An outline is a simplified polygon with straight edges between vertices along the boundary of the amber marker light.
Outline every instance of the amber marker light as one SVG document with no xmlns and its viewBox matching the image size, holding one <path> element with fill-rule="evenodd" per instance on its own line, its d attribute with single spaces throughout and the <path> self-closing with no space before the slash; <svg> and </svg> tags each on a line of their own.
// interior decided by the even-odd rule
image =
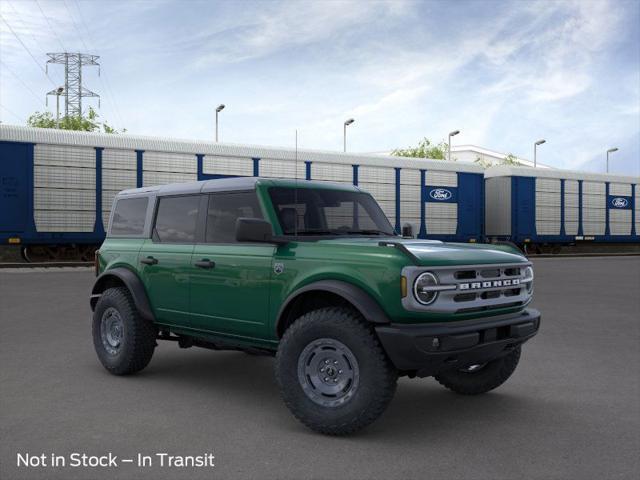
<svg viewBox="0 0 640 480">
<path fill-rule="evenodd" d="M 401 294 L 402 298 L 405 298 L 407 295 L 407 279 L 405 276 L 401 276 Z"/>
</svg>

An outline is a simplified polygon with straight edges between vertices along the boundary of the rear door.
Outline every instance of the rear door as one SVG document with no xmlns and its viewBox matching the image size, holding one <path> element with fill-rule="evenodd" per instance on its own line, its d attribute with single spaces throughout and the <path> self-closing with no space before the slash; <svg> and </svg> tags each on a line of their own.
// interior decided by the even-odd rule
<svg viewBox="0 0 640 480">
<path fill-rule="evenodd" d="M 164 196 L 158 197 L 154 222 L 152 228 L 152 238 L 146 240 L 139 254 L 140 272 L 152 307 L 159 323 L 180 326 L 189 326 L 189 278 L 191 267 L 190 262 L 198 232 L 198 213 L 203 195 L 194 195 Z"/>
<path fill-rule="evenodd" d="M 206 216 L 206 229 L 203 243 L 196 245 L 192 255 L 190 272 L 191 294 L 191 315 L 193 327 L 204 330 L 243 337 L 263 338 L 267 333 L 269 302 L 269 285 L 272 269 L 272 262 L 275 246 L 267 244 L 238 243 L 235 239 L 235 224 L 238 217 L 263 218 L 255 191 L 215 193 L 208 196 Z"/>
</svg>

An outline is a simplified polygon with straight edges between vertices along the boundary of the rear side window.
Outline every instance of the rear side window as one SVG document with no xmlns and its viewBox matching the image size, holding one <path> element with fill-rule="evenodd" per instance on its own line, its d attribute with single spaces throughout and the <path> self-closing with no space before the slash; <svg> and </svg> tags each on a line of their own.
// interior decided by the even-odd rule
<svg viewBox="0 0 640 480">
<path fill-rule="evenodd" d="M 115 235 L 142 235 L 144 230 L 145 220 L 148 203 L 148 197 L 139 197 L 135 198 L 129 198 L 119 199 L 116 203 L 111 225 L 110 234 Z"/>
<path fill-rule="evenodd" d="M 193 243 L 195 240 L 198 211 L 200 199 L 200 195 L 191 195 L 189 196 L 181 196 L 160 198 L 157 211 L 155 226 L 153 233 L 154 240 L 165 243 Z"/>
<path fill-rule="evenodd" d="M 236 243 L 236 220 L 241 217 L 248 218 L 263 218 L 256 194 L 253 190 L 252 192 L 236 192 L 220 194 L 212 194 L 209 198 L 206 233 L 206 243 Z"/>
</svg>

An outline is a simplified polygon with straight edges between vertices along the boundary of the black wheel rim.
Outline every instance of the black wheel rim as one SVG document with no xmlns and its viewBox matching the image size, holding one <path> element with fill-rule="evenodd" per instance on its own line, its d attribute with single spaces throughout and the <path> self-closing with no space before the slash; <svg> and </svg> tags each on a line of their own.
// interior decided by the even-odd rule
<svg viewBox="0 0 640 480">
<path fill-rule="evenodd" d="M 106 351 L 111 355 L 116 355 L 119 351 L 122 344 L 124 333 L 124 324 L 121 316 L 117 309 L 113 307 L 108 307 L 103 313 L 100 326 L 101 340 Z"/>
<path fill-rule="evenodd" d="M 326 407 L 337 407 L 349 401 L 357 391 L 360 377 L 357 359 L 350 349 L 340 341 L 328 338 L 321 338 L 313 341 L 306 346 L 301 353 L 298 360 L 298 378 L 303 390 L 307 397 L 317 404 Z"/>
</svg>

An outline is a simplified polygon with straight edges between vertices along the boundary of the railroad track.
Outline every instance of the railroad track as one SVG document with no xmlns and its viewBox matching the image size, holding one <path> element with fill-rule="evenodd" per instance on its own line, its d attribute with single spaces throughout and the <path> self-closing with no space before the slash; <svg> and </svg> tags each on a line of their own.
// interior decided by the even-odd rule
<svg viewBox="0 0 640 480">
<path fill-rule="evenodd" d="M 0 269 L 7 268 L 43 268 L 66 267 L 92 267 L 94 262 L 68 261 L 56 261 L 54 262 L 35 262 L 31 263 L 23 262 L 0 262 Z"/>
<path fill-rule="evenodd" d="M 640 252 L 609 252 L 595 253 L 591 252 L 577 253 L 570 253 L 552 254 L 548 253 L 544 254 L 531 254 L 526 257 L 532 260 L 538 258 L 569 258 L 573 257 L 577 258 L 584 257 L 606 257 L 629 256 L 640 256 Z"/>
</svg>

